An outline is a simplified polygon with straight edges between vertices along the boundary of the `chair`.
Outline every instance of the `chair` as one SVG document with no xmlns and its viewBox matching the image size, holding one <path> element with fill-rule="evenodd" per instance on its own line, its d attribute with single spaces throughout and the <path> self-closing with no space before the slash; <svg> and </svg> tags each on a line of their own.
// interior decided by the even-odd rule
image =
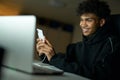
<svg viewBox="0 0 120 80">
<path fill-rule="evenodd" d="M 108 25 L 112 28 L 110 28 L 111 33 L 115 34 L 116 36 L 120 37 L 120 14 L 115 14 L 110 16 L 110 21 Z"/>
</svg>

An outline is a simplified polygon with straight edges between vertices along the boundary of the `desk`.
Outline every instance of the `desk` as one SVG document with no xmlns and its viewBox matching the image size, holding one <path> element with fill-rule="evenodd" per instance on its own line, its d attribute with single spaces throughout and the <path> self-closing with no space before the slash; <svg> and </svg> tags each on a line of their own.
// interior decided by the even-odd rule
<svg viewBox="0 0 120 80">
<path fill-rule="evenodd" d="M 86 78 L 85 78 L 81 76 L 76 75 L 71 73 L 64 72 L 64 74 L 62 75 L 32 75 L 17 71 L 6 68 L 2 68 L 2 79 L 0 80 L 91 80 Z"/>
</svg>

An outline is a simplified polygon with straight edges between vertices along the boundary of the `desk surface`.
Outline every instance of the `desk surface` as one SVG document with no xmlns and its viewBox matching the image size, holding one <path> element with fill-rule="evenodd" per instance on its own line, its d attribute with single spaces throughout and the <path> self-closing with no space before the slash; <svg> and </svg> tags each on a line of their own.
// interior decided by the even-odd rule
<svg viewBox="0 0 120 80">
<path fill-rule="evenodd" d="M 90 80 L 86 78 L 85 78 L 81 76 L 80 76 L 70 73 L 65 72 L 63 75 L 32 75 L 17 71 L 6 68 L 2 68 L 2 79 L 0 80 Z"/>
</svg>

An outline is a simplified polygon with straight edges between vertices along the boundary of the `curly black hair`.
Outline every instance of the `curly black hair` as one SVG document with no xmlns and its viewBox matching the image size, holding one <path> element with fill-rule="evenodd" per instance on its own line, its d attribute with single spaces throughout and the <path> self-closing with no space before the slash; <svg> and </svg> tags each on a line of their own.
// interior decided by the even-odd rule
<svg viewBox="0 0 120 80">
<path fill-rule="evenodd" d="M 87 13 L 92 13 L 99 17 L 100 18 L 108 18 L 106 17 L 110 16 L 111 11 L 108 4 L 104 1 L 94 0 L 88 0 L 81 2 L 78 7 L 77 12 L 77 14 L 81 16 L 82 14 Z"/>
</svg>

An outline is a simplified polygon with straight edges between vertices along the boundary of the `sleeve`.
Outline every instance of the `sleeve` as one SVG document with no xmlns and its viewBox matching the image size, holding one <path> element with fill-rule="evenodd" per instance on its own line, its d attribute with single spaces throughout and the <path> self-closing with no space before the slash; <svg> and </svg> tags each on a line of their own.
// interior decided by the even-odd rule
<svg viewBox="0 0 120 80">
<path fill-rule="evenodd" d="M 76 60 L 74 59 L 76 59 L 75 56 L 75 44 L 72 44 L 68 45 L 66 54 L 63 54 L 59 53 L 52 57 L 51 62 L 50 60 L 50 64 L 51 64 L 67 72 L 76 73 L 78 74 L 79 72 L 78 73 L 79 67 L 79 66 Z"/>
<path fill-rule="evenodd" d="M 114 44 L 114 49 L 113 53 L 112 53 L 108 55 L 97 64 L 95 65 L 94 70 L 94 76 L 95 80 L 119 80 L 120 78 L 120 73 L 119 75 L 120 69 L 120 61 L 119 63 L 120 59 L 120 46 L 119 42 L 116 44 Z"/>
<path fill-rule="evenodd" d="M 49 62 L 46 56 L 44 55 L 46 54 L 41 54 L 43 55 L 39 56 L 40 61 L 44 63 L 48 63 L 49 65 Z"/>
<path fill-rule="evenodd" d="M 112 56 L 112 75 L 114 79 L 112 80 L 117 80 L 115 79 L 120 80 L 120 73 L 119 75 L 120 69 L 120 45 L 119 43 L 119 47 L 116 48 L 116 50 Z"/>
<path fill-rule="evenodd" d="M 111 80 L 112 76 L 112 55 L 108 55 L 103 59 L 102 59 L 98 62 L 97 62 L 93 68 L 93 78 L 96 80 Z"/>
</svg>

